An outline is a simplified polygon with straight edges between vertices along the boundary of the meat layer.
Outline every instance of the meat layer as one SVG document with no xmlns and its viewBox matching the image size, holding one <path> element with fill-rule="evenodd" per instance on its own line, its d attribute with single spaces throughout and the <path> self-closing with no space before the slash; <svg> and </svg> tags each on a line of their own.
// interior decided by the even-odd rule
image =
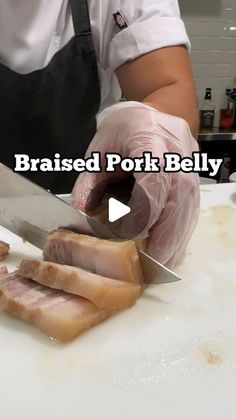
<svg viewBox="0 0 236 419">
<path fill-rule="evenodd" d="M 0 266 L 0 277 L 7 274 L 8 272 L 7 268 L 3 266 Z"/>
<path fill-rule="evenodd" d="M 6 243 L 2 241 L 0 241 L 0 261 L 6 258 L 9 254 L 9 244 Z"/>
<path fill-rule="evenodd" d="M 106 309 L 100 309 L 91 302 L 81 297 L 71 295 L 62 291 L 58 291 L 39 285 L 33 281 L 21 277 L 17 271 L 10 274 L 0 276 L 0 308 L 29 323 L 34 325 L 49 336 L 59 341 L 64 342 L 70 341 L 82 332 L 109 317 L 113 311 Z"/>
<path fill-rule="evenodd" d="M 90 236 L 78 234 L 62 229 L 53 232 L 49 235 L 43 250 L 44 260 L 79 267 L 94 273 L 110 278 L 137 284 L 143 282 L 143 277 L 138 254 L 134 241 L 117 242 L 107 240 L 103 240 Z"/>
<path fill-rule="evenodd" d="M 130 307 L 135 303 L 141 292 L 141 286 L 137 284 L 133 284 L 126 282 L 108 278 L 100 275 L 85 271 L 83 269 L 66 265 L 61 265 L 56 263 L 36 260 L 23 260 L 20 265 L 19 272 L 22 277 L 26 277 L 46 286 L 57 289 L 63 290 L 69 293 L 78 295 L 86 298 L 94 303 L 99 308 L 122 309 Z"/>
</svg>

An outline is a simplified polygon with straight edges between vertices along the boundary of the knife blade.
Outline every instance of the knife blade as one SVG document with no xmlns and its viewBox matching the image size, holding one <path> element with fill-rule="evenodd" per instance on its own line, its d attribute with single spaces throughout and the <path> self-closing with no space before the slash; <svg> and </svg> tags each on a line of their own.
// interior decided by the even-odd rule
<svg viewBox="0 0 236 419">
<path fill-rule="evenodd" d="M 101 223 L 98 219 L 91 217 L 80 211 L 75 209 L 58 197 L 0 163 L 0 225 L 42 250 L 47 237 L 50 232 L 59 228 L 69 229 L 78 233 L 94 235 L 94 231 L 96 231 L 96 236 L 100 238 L 114 240 L 119 239 L 109 227 L 109 225 Z M 144 272 L 145 282 L 155 284 L 174 282 L 182 279 L 173 272 L 148 255 L 143 251 L 139 250 L 140 261 Z"/>
</svg>

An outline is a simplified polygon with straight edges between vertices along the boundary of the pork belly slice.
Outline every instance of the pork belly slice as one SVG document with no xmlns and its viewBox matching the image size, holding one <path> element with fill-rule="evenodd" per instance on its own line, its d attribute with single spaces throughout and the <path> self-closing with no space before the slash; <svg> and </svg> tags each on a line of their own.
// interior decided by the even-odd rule
<svg viewBox="0 0 236 419">
<path fill-rule="evenodd" d="M 61 265 L 56 263 L 36 260 L 23 260 L 20 265 L 19 270 L 19 274 L 23 277 L 31 279 L 43 285 L 56 289 L 63 290 L 69 293 L 81 296 L 93 302 L 97 307 L 115 309 L 124 309 L 132 306 L 138 298 L 141 292 L 141 286 L 137 284 L 133 284 L 126 282 L 108 278 L 100 275 L 85 271 L 83 269 L 66 265 Z"/>
<path fill-rule="evenodd" d="M 0 266 L 0 277 L 7 274 L 8 272 L 7 268 L 4 266 Z"/>
<path fill-rule="evenodd" d="M 9 254 L 9 244 L 6 243 L 2 241 L 0 241 L 0 261 L 6 258 Z"/>
<path fill-rule="evenodd" d="M 85 330 L 97 324 L 110 316 L 114 312 L 111 310 L 97 308 L 93 303 L 81 297 L 70 295 L 62 291 L 58 291 L 39 285 L 35 282 L 21 277 L 17 271 L 7 275 L 0 276 L 0 309 L 4 310 L 17 317 L 35 326 L 50 337 L 62 342 L 67 342 L 73 339 Z"/>
<path fill-rule="evenodd" d="M 143 276 L 138 254 L 134 241 L 116 241 L 104 240 L 89 236 L 75 233 L 66 230 L 60 229 L 49 234 L 43 250 L 43 254 L 44 260 L 82 268 L 91 272 L 110 278 L 138 284 L 143 282 Z"/>
</svg>

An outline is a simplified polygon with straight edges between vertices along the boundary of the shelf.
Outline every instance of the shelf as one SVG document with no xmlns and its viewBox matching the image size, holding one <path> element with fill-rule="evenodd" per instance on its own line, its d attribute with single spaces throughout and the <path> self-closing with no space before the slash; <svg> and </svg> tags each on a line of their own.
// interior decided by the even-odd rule
<svg viewBox="0 0 236 419">
<path fill-rule="evenodd" d="M 236 132 L 207 132 L 205 133 L 200 133 L 198 138 L 200 142 L 203 141 L 236 141 Z"/>
</svg>

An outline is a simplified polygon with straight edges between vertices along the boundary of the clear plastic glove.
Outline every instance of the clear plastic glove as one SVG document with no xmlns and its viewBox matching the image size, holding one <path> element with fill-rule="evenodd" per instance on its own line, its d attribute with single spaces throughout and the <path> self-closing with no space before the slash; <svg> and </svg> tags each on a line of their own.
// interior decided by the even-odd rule
<svg viewBox="0 0 236 419">
<path fill-rule="evenodd" d="M 185 255 L 186 247 L 197 223 L 200 205 L 199 178 L 198 174 L 181 172 L 175 173 L 166 173 L 162 170 L 158 173 L 134 173 L 135 182 L 131 198 L 128 204 L 132 208 L 132 213 L 141 214 L 143 204 L 139 196 L 140 189 L 137 185 L 141 186 L 145 192 L 150 202 L 150 211 L 148 223 L 140 238 L 147 238 L 146 252 L 165 265 L 172 267 L 181 262 Z M 87 151 L 86 157 L 90 157 L 92 152 L 101 152 L 101 160 L 105 161 L 104 156 L 106 152 L 118 153 L 124 157 L 142 157 L 144 152 L 150 151 L 154 157 L 160 157 L 160 167 L 163 167 L 163 154 L 167 152 L 178 153 L 183 157 L 192 157 L 192 153 L 199 150 L 198 144 L 191 134 L 188 124 L 183 119 L 160 112 L 146 105 L 136 102 L 127 102 L 111 106 L 101 114 L 98 120 L 98 130 Z M 79 176 L 72 192 L 72 202 L 73 206 L 84 211 L 95 208 L 104 191 L 105 184 L 109 183 L 110 179 L 114 180 L 114 176 L 120 179 L 124 176 L 124 172 L 108 173 L 83 173 Z M 103 185 L 101 189 L 98 185 Z"/>
</svg>

